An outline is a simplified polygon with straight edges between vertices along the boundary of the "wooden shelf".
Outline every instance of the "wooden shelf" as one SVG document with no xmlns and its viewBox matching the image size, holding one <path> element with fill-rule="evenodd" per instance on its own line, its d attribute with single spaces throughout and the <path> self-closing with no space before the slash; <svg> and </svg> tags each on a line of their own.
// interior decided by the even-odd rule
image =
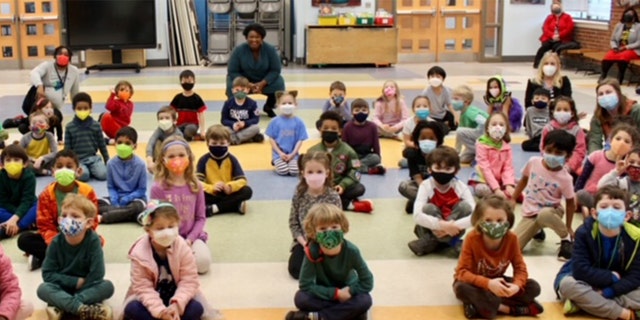
<svg viewBox="0 0 640 320">
<path fill-rule="evenodd" d="M 389 26 L 321 26 L 309 25 L 306 29 L 306 65 L 345 64 L 364 64 L 389 65 L 397 63 L 397 28 Z"/>
</svg>

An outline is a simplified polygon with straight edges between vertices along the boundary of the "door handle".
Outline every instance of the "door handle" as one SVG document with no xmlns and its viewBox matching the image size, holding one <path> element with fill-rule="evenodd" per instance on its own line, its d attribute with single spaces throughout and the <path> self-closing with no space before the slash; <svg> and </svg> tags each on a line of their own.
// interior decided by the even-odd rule
<svg viewBox="0 0 640 320">
<path fill-rule="evenodd" d="M 463 14 L 467 13 L 466 10 L 447 10 L 441 9 L 441 15 L 452 14 Z"/>
<path fill-rule="evenodd" d="M 416 15 L 431 15 L 435 16 L 436 14 L 436 10 L 398 10 L 397 9 L 396 14 L 401 15 L 415 14 Z"/>
</svg>

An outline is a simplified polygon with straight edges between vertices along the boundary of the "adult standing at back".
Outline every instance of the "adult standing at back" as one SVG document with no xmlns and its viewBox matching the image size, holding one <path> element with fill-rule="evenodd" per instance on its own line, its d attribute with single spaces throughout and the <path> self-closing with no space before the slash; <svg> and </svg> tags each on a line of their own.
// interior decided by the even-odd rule
<svg viewBox="0 0 640 320">
<path fill-rule="evenodd" d="M 541 63 L 538 68 L 536 75 L 528 80 L 525 95 L 524 103 L 526 107 L 533 106 L 533 93 L 539 88 L 543 88 L 549 91 L 551 100 L 552 100 L 560 96 L 572 97 L 572 88 L 569 78 L 561 74 L 561 62 L 559 57 L 556 53 L 550 52 L 546 52 L 542 58 Z"/>
<path fill-rule="evenodd" d="M 618 82 L 622 85 L 624 79 L 624 75 L 630 61 L 636 59 L 640 58 L 640 20 L 636 11 L 632 8 L 628 8 L 624 10 L 619 23 L 615 27 L 611 37 L 611 49 L 605 56 L 602 61 L 601 66 L 602 72 L 600 76 L 600 80 L 605 79 L 614 63 L 618 65 Z"/>
<path fill-rule="evenodd" d="M 285 83 L 281 73 L 281 62 L 279 54 L 275 47 L 265 42 L 266 31 L 262 25 L 255 23 L 249 25 L 243 30 L 243 34 L 247 42 L 239 45 L 232 51 L 227 68 L 226 91 L 227 97 L 233 97 L 232 93 L 233 81 L 236 77 L 242 76 L 250 80 L 251 94 L 261 94 L 267 96 L 267 100 L 263 108 L 264 112 L 270 117 L 275 117 L 274 109 L 276 102 L 275 92 L 285 90 Z"/>
<path fill-rule="evenodd" d="M 551 6 L 551 14 L 548 15 L 544 22 L 542 29 L 543 32 L 540 38 L 541 46 L 538 50 L 535 57 L 533 67 L 537 69 L 544 54 L 549 51 L 559 54 L 562 50 L 578 48 L 579 44 L 574 41 L 574 22 L 571 16 L 563 11 L 559 1 L 554 1 Z"/>
</svg>

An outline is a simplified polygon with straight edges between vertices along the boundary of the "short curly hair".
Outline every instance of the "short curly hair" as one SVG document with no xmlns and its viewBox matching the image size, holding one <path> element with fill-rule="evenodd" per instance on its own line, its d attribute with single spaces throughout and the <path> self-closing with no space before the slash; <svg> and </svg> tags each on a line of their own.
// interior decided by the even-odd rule
<svg viewBox="0 0 640 320">
<path fill-rule="evenodd" d="M 247 25 L 244 29 L 242 33 L 246 40 L 247 37 L 248 39 L 248 34 L 252 31 L 254 31 L 260 35 L 263 40 L 266 36 L 266 29 L 260 24 L 256 23 L 252 23 L 252 24 Z"/>
</svg>

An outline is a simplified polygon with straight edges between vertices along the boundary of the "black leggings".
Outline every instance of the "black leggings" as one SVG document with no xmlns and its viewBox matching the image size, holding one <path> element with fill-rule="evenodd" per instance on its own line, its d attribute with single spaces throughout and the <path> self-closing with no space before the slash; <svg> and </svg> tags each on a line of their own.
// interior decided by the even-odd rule
<svg viewBox="0 0 640 320">
<path fill-rule="evenodd" d="M 19 249 L 30 255 L 32 255 L 42 261 L 45 257 L 47 245 L 43 237 L 37 232 L 22 232 L 18 238 L 17 243 Z"/>
</svg>

